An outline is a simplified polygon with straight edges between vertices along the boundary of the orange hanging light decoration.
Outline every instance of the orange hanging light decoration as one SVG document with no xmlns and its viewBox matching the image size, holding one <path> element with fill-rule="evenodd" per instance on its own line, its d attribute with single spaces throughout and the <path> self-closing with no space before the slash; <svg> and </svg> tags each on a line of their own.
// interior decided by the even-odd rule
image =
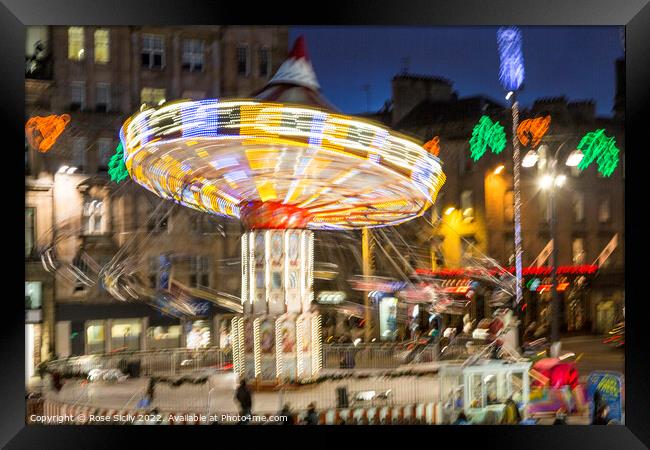
<svg viewBox="0 0 650 450">
<path fill-rule="evenodd" d="M 423 145 L 423 147 L 435 156 L 439 156 L 440 150 L 439 142 L 439 138 L 440 137 L 436 136 L 429 141 Z"/>
<path fill-rule="evenodd" d="M 30 118 L 27 122 L 25 128 L 26 137 L 30 145 L 42 153 L 44 153 L 51 149 L 71 119 L 70 115 L 64 114 L 60 116 L 54 115 L 43 117 L 38 116 Z"/>
<path fill-rule="evenodd" d="M 539 117 L 532 119 L 528 119 L 521 122 L 517 129 L 518 140 L 525 146 L 535 148 L 540 142 L 543 136 L 545 135 L 549 128 L 552 116 L 548 115 L 543 117 Z"/>
</svg>

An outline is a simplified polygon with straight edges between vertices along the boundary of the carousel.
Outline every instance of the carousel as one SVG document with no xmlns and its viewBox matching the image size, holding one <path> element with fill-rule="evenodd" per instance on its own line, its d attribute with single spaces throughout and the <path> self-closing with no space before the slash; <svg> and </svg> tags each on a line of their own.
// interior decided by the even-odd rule
<svg viewBox="0 0 650 450">
<path fill-rule="evenodd" d="M 395 225 L 422 215 L 433 203 L 445 179 L 440 160 L 416 142 L 379 125 L 337 113 L 321 95 L 303 38 L 299 38 L 288 58 L 263 90 L 250 99 L 211 99 L 199 101 L 179 101 L 140 111 L 124 123 L 120 135 L 124 150 L 124 162 L 131 177 L 143 187 L 165 199 L 206 213 L 240 219 L 247 230 L 241 237 L 241 298 L 243 313 L 232 320 L 232 340 L 235 372 L 244 378 L 264 381 L 311 378 L 321 370 L 321 320 L 313 306 L 313 230 L 336 230 Z"/>
</svg>

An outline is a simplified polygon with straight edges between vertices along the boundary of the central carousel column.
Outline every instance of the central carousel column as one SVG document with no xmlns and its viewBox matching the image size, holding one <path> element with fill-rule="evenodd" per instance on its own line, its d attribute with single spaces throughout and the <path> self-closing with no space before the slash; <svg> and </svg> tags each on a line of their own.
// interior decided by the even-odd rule
<svg viewBox="0 0 650 450">
<path fill-rule="evenodd" d="M 318 374 L 322 366 L 321 345 L 321 317 L 312 311 L 313 291 L 313 233 L 305 229 L 312 217 L 305 211 L 294 206 L 277 203 L 249 202 L 241 206 L 241 219 L 248 230 L 242 237 L 242 293 L 243 315 L 233 319 L 233 350 L 235 372 L 247 379 L 254 379 L 263 382 L 293 380 L 309 378 Z"/>
</svg>

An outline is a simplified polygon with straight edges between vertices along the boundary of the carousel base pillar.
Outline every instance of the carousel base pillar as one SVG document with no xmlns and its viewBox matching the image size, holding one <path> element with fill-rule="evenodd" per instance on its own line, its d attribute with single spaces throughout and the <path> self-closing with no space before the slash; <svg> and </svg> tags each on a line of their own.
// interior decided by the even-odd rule
<svg viewBox="0 0 650 450">
<path fill-rule="evenodd" d="M 321 331 L 320 327 L 321 319 L 319 314 L 307 313 L 292 317 L 270 317 L 253 319 L 245 316 L 239 316 L 233 319 L 232 335 L 233 363 L 235 373 L 248 380 L 266 383 L 274 381 L 291 382 L 310 379 L 319 374 L 322 367 Z M 270 330 L 277 330 L 276 336 L 286 335 L 291 328 L 295 330 L 296 335 L 295 352 L 285 353 L 281 343 L 274 353 L 265 353 L 262 344 L 264 333 L 270 333 Z M 253 351 L 246 351 L 246 345 L 250 347 L 252 342 Z"/>
</svg>

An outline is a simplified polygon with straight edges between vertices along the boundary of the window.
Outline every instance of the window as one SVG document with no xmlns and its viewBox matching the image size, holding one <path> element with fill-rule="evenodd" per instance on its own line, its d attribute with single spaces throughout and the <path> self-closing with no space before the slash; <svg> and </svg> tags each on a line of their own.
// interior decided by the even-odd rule
<svg viewBox="0 0 650 450">
<path fill-rule="evenodd" d="M 598 250 L 599 251 L 598 258 L 601 254 L 610 243 L 611 241 L 611 237 L 600 237 L 599 242 L 600 246 Z M 616 251 L 615 249 L 602 263 L 600 267 L 603 268 L 607 268 L 611 266 L 613 262 L 614 254 Z"/>
<path fill-rule="evenodd" d="M 200 215 L 190 216 L 190 229 L 193 233 L 198 234 L 212 234 L 223 233 L 222 226 L 213 218 L 205 214 L 198 214 Z"/>
<path fill-rule="evenodd" d="M 244 44 L 237 47 L 237 71 L 238 75 L 248 76 L 250 72 L 249 61 L 250 57 L 249 56 L 250 50 L 248 44 Z"/>
<path fill-rule="evenodd" d="M 193 287 L 210 287 L 210 261 L 209 257 L 205 256 L 195 256 L 190 259 L 190 285 Z"/>
<path fill-rule="evenodd" d="M 107 170 L 109 161 L 111 157 L 112 147 L 112 139 L 108 138 L 101 138 L 97 140 L 97 148 L 98 168 L 101 170 Z"/>
<path fill-rule="evenodd" d="M 178 348 L 180 345 L 181 328 L 178 324 L 174 326 L 165 326 L 149 327 L 147 335 L 147 348 L 152 350 L 156 349 L 171 348 Z"/>
<path fill-rule="evenodd" d="M 86 100 L 85 89 L 85 82 L 81 81 L 71 82 L 70 103 L 69 109 L 73 111 L 77 110 L 81 110 L 85 109 Z"/>
<path fill-rule="evenodd" d="M 83 210 L 84 230 L 86 234 L 101 234 L 103 231 L 103 224 L 104 204 L 100 199 L 94 198 L 90 198 L 85 201 Z"/>
<path fill-rule="evenodd" d="M 99 63 L 104 64 L 110 62 L 110 33 L 108 29 L 97 29 L 94 33 L 94 59 L 95 63 Z"/>
<path fill-rule="evenodd" d="M 88 285 L 88 282 L 83 279 L 81 275 L 86 276 L 89 270 L 88 262 L 84 257 L 83 253 L 79 252 L 74 258 L 72 264 L 77 270 L 80 274 L 75 274 L 74 289 L 74 293 L 85 293 Z"/>
<path fill-rule="evenodd" d="M 42 282 L 25 282 L 25 309 L 29 310 L 36 309 L 40 309 L 42 304 Z"/>
<path fill-rule="evenodd" d="M 611 217 L 610 206 L 610 201 L 609 197 L 602 197 L 599 202 L 598 215 L 598 219 L 600 223 L 604 223 L 609 222 Z"/>
<path fill-rule="evenodd" d="M 84 27 L 68 27 L 68 59 L 76 61 L 82 61 L 85 55 L 84 44 Z"/>
<path fill-rule="evenodd" d="M 202 40 L 187 39 L 183 41 L 182 66 L 184 70 L 193 71 L 202 71 L 204 58 L 204 45 Z"/>
<path fill-rule="evenodd" d="M 153 105 L 157 105 L 162 102 L 166 101 L 165 94 L 165 88 L 160 89 L 154 88 L 143 88 L 141 91 L 141 103 L 146 104 Z"/>
<path fill-rule="evenodd" d="M 514 195 L 513 191 L 506 191 L 504 198 L 504 222 L 512 223 L 514 219 Z"/>
<path fill-rule="evenodd" d="M 72 161 L 74 166 L 81 170 L 85 167 L 86 155 L 87 141 L 85 137 L 78 137 L 73 139 L 72 146 Z"/>
<path fill-rule="evenodd" d="M 111 107 L 111 87 L 110 83 L 97 83 L 96 96 L 96 112 L 106 112 L 110 111 Z"/>
<path fill-rule="evenodd" d="M 162 69 L 165 63 L 164 60 L 165 53 L 164 46 L 164 40 L 162 36 L 145 34 L 142 38 L 141 61 L 143 67 L 151 69 Z"/>
<path fill-rule="evenodd" d="M 35 208 L 31 207 L 26 207 L 25 210 L 25 257 L 28 258 L 34 256 L 35 242 Z"/>
<path fill-rule="evenodd" d="M 270 74 L 271 66 L 270 53 L 270 49 L 266 48 L 259 48 L 259 75 L 262 77 L 266 77 Z"/>
<path fill-rule="evenodd" d="M 160 284 L 159 270 L 160 266 L 159 259 L 158 257 L 153 256 L 148 258 L 148 272 L 147 276 L 150 288 L 155 289 L 159 288 Z"/>
<path fill-rule="evenodd" d="M 574 191 L 573 194 L 573 214 L 575 222 L 582 222 L 584 219 L 584 195 L 582 192 Z"/>
<path fill-rule="evenodd" d="M 91 354 L 100 354 L 105 352 L 105 326 L 104 321 L 100 320 L 95 321 L 88 321 L 86 324 L 86 353 Z"/>
<path fill-rule="evenodd" d="M 123 320 L 114 320 L 111 329 L 111 348 L 113 351 L 121 349 L 135 351 L 139 350 L 140 346 L 141 323 L 140 319 L 125 319 Z"/>
<path fill-rule="evenodd" d="M 167 231 L 168 227 L 168 216 L 167 212 L 163 211 L 159 211 L 152 214 L 149 219 L 147 223 L 147 231 L 155 233 L 159 233 Z"/>
<path fill-rule="evenodd" d="M 574 238 L 573 241 L 572 246 L 573 264 L 576 265 L 584 264 L 585 259 L 586 255 L 584 247 L 584 238 Z"/>
</svg>

